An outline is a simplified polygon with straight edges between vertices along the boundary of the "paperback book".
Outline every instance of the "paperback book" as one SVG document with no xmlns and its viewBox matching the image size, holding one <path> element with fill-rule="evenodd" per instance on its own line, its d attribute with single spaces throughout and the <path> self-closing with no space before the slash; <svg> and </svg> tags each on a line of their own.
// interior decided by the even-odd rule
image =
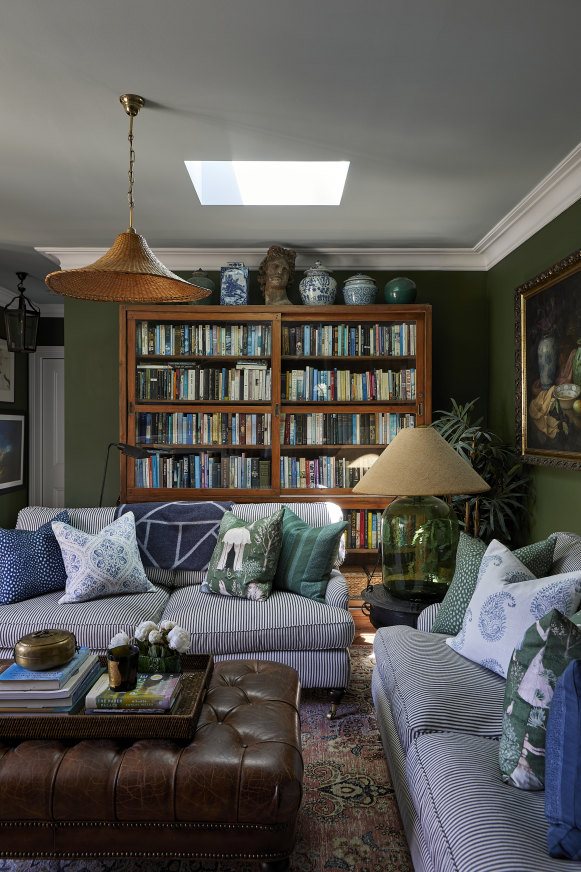
<svg viewBox="0 0 581 872">
<path fill-rule="evenodd" d="M 89 672 L 94 671 L 94 667 L 100 662 L 95 654 L 90 654 L 69 677 L 62 687 L 52 688 L 39 687 L 29 688 L 22 688 L 22 682 L 15 682 L 9 683 L 5 686 L 0 687 L 0 707 L 8 700 L 53 700 L 64 699 L 72 695 L 80 683 L 84 681 Z"/>
<path fill-rule="evenodd" d="M 108 684 L 108 676 L 104 675 L 96 682 L 87 695 L 85 701 L 85 711 L 88 713 L 92 711 L 157 711 L 161 712 L 170 710 L 181 688 L 182 675 L 155 673 L 157 674 L 138 674 L 136 688 L 131 691 L 120 693 L 110 690 Z"/>
<path fill-rule="evenodd" d="M 22 699 L 0 699 L 0 715 L 21 713 L 19 714 L 75 713 L 82 705 L 85 695 L 94 684 L 97 678 L 105 671 L 97 661 L 69 696 L 62 698 L 44 699 L 23 697 Z"/>
<path fill-rule="evenodd" d="M 19 690 L 41 689 L 45 690 L 62 688 L 72 675 L 88 657 L 90 653 L 89 648 L 84 646 L 79 649 L 70 661 L 59 670 L 34 671 L 26 669 L 14 663 L 0 674 L 0 689 L 14 688 L 17 682 Z"/>
</svg>

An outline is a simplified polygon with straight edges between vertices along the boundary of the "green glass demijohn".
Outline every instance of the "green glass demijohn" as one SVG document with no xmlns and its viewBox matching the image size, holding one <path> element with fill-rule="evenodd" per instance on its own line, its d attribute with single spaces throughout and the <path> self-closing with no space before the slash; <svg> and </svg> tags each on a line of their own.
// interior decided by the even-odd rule
<svg viewBox="0 0 581 872">
<path fill-rule="evenodd" d="M 405 496 L 394 500 L 388 505 L 382 516 L 382 584 L 392 596 L 408 600 L 429 602 L 441 600 L 453 578 L 459 534 L 458 520 L 451 506 L 442 500 L 432 496 Z"/>
</svg>

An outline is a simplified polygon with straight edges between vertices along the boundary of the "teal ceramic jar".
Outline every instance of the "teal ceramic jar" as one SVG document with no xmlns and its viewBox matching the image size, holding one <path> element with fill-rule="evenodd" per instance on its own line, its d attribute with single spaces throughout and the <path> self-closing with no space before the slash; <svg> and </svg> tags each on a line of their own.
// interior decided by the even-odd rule
<svg viewBox="0 0 581 872">
<path fill-rule="evenodd" d="M 416 298 L 417 290 L 416 284 L 411 279 L 404 277 L 397 277 L 385 283 L 384 292 L 384 296 L 386 303 L 399 304 L 409 304 L 414 302 Z"/>
<path fill-rule="evenodd" d="M 188 280 L 192 284 L 198 287 L 205 288 L 213 292 L 215 289 L 215 282 L 210 278 L 206 272 L 200 268 L 192 273 Z M 209 295 L 195 302 L 194 305 L 206 304 L 210 304 L 212 294 Z"/>
</svg>

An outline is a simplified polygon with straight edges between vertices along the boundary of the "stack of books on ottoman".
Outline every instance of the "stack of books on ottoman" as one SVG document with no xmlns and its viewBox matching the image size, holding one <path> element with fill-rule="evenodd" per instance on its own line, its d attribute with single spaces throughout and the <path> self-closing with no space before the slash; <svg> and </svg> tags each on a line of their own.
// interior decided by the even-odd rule
<svg viewBox="0 0 581 872">
<path fill-rule="evenodd" d="M 165 713 L 170 713 L 178 700 L 182 687 L 182 676 L 178 674 L 163 673 L 149 674 L 138 673 L 137 678 L 137 683 L 134 690 L 123 692 L 114 691 L 109 689 L 109 680 L 107 674 L 101 676 L 87 694 L 85 700 L 85 714 L 94 714 Z"/>
<path fill-rule="evenodd" d="M 103 671 L 98 657 L 90 652 L 88 647 L 81 647 L 67 664 L 57 670 L 47 671 L 32 671 L 13 663 L 0 673 L 0 715 L 12 714 L 73 713 L 82 707 L 85 696 Z"/>
</svg>

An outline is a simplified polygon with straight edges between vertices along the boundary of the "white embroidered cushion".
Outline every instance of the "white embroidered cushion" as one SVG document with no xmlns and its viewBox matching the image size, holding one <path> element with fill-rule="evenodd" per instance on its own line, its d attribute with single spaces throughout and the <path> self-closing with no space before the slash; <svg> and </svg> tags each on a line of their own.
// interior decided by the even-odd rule
<svg viewBox="0 0 581 872">
<path fill-rule="evenodd" d="M 505 677 L 507 672 L 513 650 L 520 645 L 528 627 L 555 608 L 568 617 L 578 610 L 581 599 L 581 571 L 559 574 L 537 579 L 512 552 L 497 540 L 493 540 L 488 547 L 481 563 L 476 588 L 466 611 L 461 629 L 457 636 L 447 639 L 445 643 L 463 656 Z"/>
<path fill-rule="evenodd" d="M 135 531 L 135 519 L 133 513 L 128 512 L 93 536 L 62 522 L 53 522 L 52 527 L 60 547 L 67 576 L 65 594 L 59 601 L 60 604 L 86 601 L 117 594 L 139 593 L 154 590 L 153 586 L 146 577 L 139 552 Z"/>
</svg>

